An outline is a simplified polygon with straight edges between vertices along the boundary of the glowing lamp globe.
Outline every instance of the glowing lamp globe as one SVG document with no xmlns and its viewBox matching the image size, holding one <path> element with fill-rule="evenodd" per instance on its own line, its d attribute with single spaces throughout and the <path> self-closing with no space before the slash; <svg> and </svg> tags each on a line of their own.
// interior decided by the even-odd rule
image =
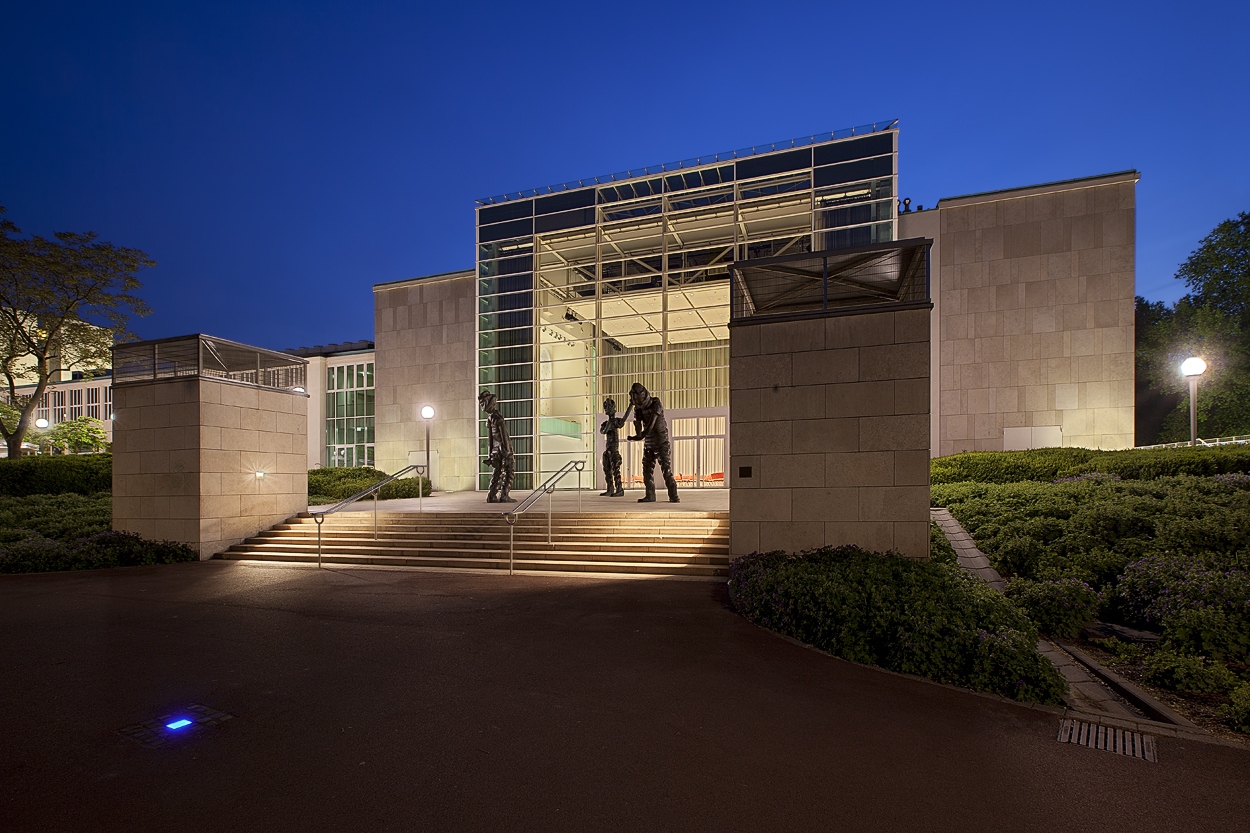
<svg viewBox="0 0 1250 833">
<path fill-rule="evenodd" d="M 425 419 L 432 419 L 434 416 L 434 409 L 430 406 L 426 406 L 422 407 L 421 412 L 421 416 Z"/>
<path fill-rule="evenodd" d="M 44 418 L 39 418 L 35 420 L 35 427 L 41 429 L 46 429 L 49 425 L 49 421 Z"/>
<path fill-rule="evenodd" d="M 1184 361 L 1181 366 L 1181 371 L 1183 375 L 1189 377 L 1202 375 L 1208 367 L 1202 358 L 1196 357 L 1192 357 Z"/>
</svg>

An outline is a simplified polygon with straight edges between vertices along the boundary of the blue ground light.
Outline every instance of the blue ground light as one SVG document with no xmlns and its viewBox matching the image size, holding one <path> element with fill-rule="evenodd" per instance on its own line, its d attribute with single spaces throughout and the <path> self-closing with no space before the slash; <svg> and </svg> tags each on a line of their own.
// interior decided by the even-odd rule
<svg viewBox="0 0 1250 833">
<path fill-rule="evenodd" d="M 180 719 L 165 725 L 166 728 L 172 730 L 177 730 L 185 727 L 191 725 L 192 721 L 187 719 Z"/>
</svg>

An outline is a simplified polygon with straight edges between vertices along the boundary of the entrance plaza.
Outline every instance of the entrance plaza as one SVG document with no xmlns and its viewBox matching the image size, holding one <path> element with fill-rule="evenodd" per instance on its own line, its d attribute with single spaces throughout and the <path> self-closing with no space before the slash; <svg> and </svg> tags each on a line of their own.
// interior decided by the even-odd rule
<svg viewBox="0 0 1250 833">
<path fill-rule="evenodd" d="M 1250 809 L 1250 757 L 1243 749 L 1160 736 L 1157 764 L 1055 741 L 1060 714 L 855 665 L 788 642 L 751 624 L 730 610 L 722 584 L 256 565 L 211 561 L 180 565 L 0 578 L 6 706 L 0 713 L 1 827 L 7 831 L 300 831 L 411 830 L 482 831 L 1052 831 L 1241 830 Z M 169 746 L 151 749 L 119 732 L 194 704 L 233 716 Z"/>
</svg>

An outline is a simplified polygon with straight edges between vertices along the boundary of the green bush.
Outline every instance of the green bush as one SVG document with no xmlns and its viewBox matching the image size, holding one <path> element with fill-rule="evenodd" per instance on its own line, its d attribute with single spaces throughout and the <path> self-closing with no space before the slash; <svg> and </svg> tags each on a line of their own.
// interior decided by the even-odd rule
<svg viewBox="0 0 1250 833">
<path fill-rule="evenodd" d="M 112 499 L 110 494 L 82 495 L 72 494 L 36 495 L 25 497 L 0 497 L 0 545 L 34 536 L 61 541 L 67 541 L 109 530 L 112 524 Z"/>
<path fill-rule="evenodd" d="M 1018 452 L 968 452 L 932 459 L 931 464 L 931 484 L 939 484 L 963 482 L 994 483 L 1011 483 L 1025 481 L 1050 481 L 1058 477 L 1060 472 L 1082 464 L 1099 452 L 1081 448 L 1049 448 Z"/>
<path fill-rule="evenodd" d="M 1079 635 L 1082 626 L 1096 617 L 1099 604 L 1098 594 L 1086 583 L 1073 579 L 1065 579 L 1034 581 L 1018 577 L 1010 582 L 1006 591 L 1006 596 L 1022 608 L 1042 633 L 1061 638 L 1074 638 Z"/>
<path fill-rule="evenodd" d="M 388 477 L 386 473 L 371 467 L 312 468 L 308 473 L 309 504 L 332 503 L 347 498 Z M 430 495 L 430 483 L 428 478 L 405 477 L 382 487 L 379 499 L 383 500 L 426 496 Z"/>
<path fill-rule="evenodd" d="M 1220 708 L 1219 713 L 1236 731 L 1250 733 L 1250 683 L 1243 683 L 1230 694 L 1230 703 Z"/>
<path fill-rule="evenodd" d="M 819 549 L 793 555 L 781 552 L 748 555 L 730 563 L 730 588 L 735 607 L 751 621 L 846 659 L 1028 701 L 1056 703 L 1066 688 L 1062 678 L 1036 650 L 1037 630 L 1022 612 L 1002 596 L 950 563 L 912 561 L 892 554 L 882 555 L 847 546 Z"/>
<path fill-rule="evenodd" d="M 931 463 L 931 481 L 934 485 L 967 482 L 1001 484 L 1031 481 L 1047 482 L 1095 473 L 1117 476 L 1126 480 L 1153 480 L 1161 477 L 1202 476 L 1236 473 L 1250 473 L 1250 446 L 1222 446 L 1217 448 L 1132 449 L 1120 451 L 1099 451 L 1077 448 L 1053 448 L 1006 452 L 968 452 L 934 459 Z"/>
<path fill-rule="evenodd" d="M 1165 635 L 1161 645 L 1180 654 L 1209 657 L 1219 661 L 1250 661 L 1250 624 L 1245 617 L 1231 615 L 1225 610 L 1207 607 L 1182 609 L 1163 621 Z"/>
<path fill-rule="evenodd" d="M 1223 663 L 1203 657 L 1182 655 L 1165 648 L 1160 648 L 1145 658 L 1143 679 L 1148 683 L 1163 688 L 1194 694 L 1219 694 L 1232 691 L 1239 683 L 1238 679 Z"/>
<path fill-rule="evenodd" d="M 169 541 L 153 542 L 131 533 L 107 531 L 69 541 L 54 540 L 36 534 L 0 546 L 0 573 L 22 573 L 122 567 L 195 561 L 198 557 L 194 550 L 184 544 Z"/>
<path fill-rule="evenodd" d="M 0 496 L 21 497 L 36 495 L 76 494 L 87 495 L 112 491 L 112 454 L 84 454 L 24 457 L 19 459 L 0 459 Z"/>
<path fill-rule="evenodd" d="M 958 563 L 957 555 L 952 544 L 936 522 L 930 521 L 930 559 L 936 562 L 954 565 Z"/>
</svg>

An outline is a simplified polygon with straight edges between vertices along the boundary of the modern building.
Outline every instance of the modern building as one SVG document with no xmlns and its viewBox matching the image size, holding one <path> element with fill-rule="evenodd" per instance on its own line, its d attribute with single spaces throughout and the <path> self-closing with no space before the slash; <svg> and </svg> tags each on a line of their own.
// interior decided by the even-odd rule
<svg viewBox="0 0 1250 833">
<path fill-rule="evenodd" d="M 930 240 L 931 454 L 1067 445 L 1117 449 L 1133 446 L 1133 326 L 1135 171 L 939 200 L 934 208 L 913 210 L 900 198 L 897 121 L 847 130 L 478 200 L 476 269 L 375 285 L 378 458 L 382 468 L 400 467 L 425 446 L 421 405 L 436 407 L 432 445 L 443 460 L 443 488 L 484 487 L 485 424 L 475 407 L 478 388 L 495 390 L 515 444 L 519 488 L 528 488 L 572 459 L 598 460 L 603 398 L 612 397 L 623 412 L 631 383 L 640 381 L 663 400 L 672 427 L 676 472 L 686 487 L 713 488 L 726 484 L 731 404 L 729 394 L 730 264 L 918 238 Z M 638 482 L 641 449 L 630 443 L 624 468 L 627 481 Z"/>
<path fill-rule="evenodd" d="M 430 456 L 438 489 L 483 489 L 486 426 L 475 400 L 480 388 L 496 392 L 517 452 L 517 489 L 528 489 L 572 459 L 586 459 L 597 470 L 605 397 L 625 411 L 630 384 L 640 381 L 664 401 L 673 436 L 676 475 L 686 489 L 726 486 L 733 404 L 730 396 L 731 264 L 915 240 L 927 242 L 930 301 L 930 454 L 1072 445 L 1112 449 L 1134 445 L 1135 171 L 937 200 L 927 211 L 900 198 L 898 124 L 893 121 L 477 200 L 474 268 L 374 285 L 375 340 L 287 351 L 309 360 L 309 466 L 375 465 L 390 472 Z M 49 391 L 44 410 L 52 423 L 81 413 L 111 418 L 108 380 L 64 381 Z M 641 450 L 636 444 L 624 444 L 626 484 L 638 484 Z"/>
</svg>

